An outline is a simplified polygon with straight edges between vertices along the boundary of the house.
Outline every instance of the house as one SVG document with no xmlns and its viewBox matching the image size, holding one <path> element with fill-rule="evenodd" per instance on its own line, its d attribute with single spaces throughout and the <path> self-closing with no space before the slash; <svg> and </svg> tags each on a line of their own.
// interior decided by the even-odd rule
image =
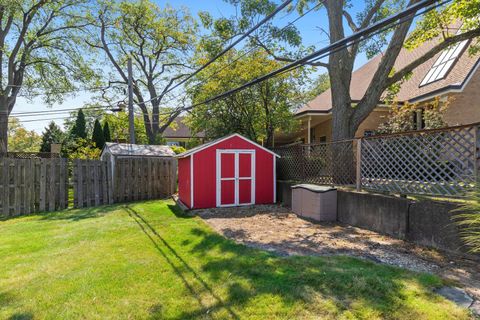
<svg viewBox="0 0 480 320">
<path fill-rule="evenodd" d="M 167 157 L 171 157 L 176 156 L 172 149 L 168 146 L 162 145 L 142 145 L 122 143 L 115 143 L 107 142 L 101 152 L 100 159 L 106 161 L 111 161 L 112 174 L 114 172 L 115 164 L 116 160 L 120 158 L 132 158 Z"/>
<path fill-rule="evenodd" d="M 199 146 L 178 155 L 178 186 L 179 200 L 187 207 L 193 209 L 260 204 L 276 203 L 276 159 L 279 155 L 238 134 L 233 134 Z"/>
<path fill-rule="evenodd" d="M 172 125 L 165 129 L 162 135 L 166 140 L 166 144 L 170 146 L 179 146 L 186 147 L 186 143 L 190 140 L 195 138 L 200 140 L 200 144 L 204 142 L 205 135 L 203 132 L 196 134 L 192 134 L 190 128 L 186 125 L 184 121 L 184 117 L 177 117 L 174 121 Z"/>
<path fill-rule="evenodd" d="M 422 104 L 427 104 L 438 97 L 443 104 L 448 97 L 453 97 L 447 110 L 444 119 L 449 126 L 462 125 L 480 122 L 480 54 L 473 56 L 468 53 L 469 40 L 456 44 L 444 50 L 414 70 L 410 78 L 403 83 L 397 97 L 399 103 L 419 103 L 419 108 L 416 114 L 411 116 L 417 129 L 422 129 Z M 288 135 L 281 135 L 275 138 L 276 144 L 283 144 L 298 141 L 309 143 L 331 141 L 332 131 L 332 107 L 331 91 L 327 90 L 302 107 L 296 112 L 295 117 L 301 121 L 301 128 L 298 132 Z M 363 97 L 383 55 L 379 54 L 353 73 L 350 90 L 353 103 L 357 103 Z M 388 106 L 380 102 L 375 110 L 365 119 L 356 132 L 356 138 L 373 134 L 389 115 L 389 110 Z M 409 63 L 430 50 L 438 42 L 430 41 L 413 50 L 402 49 L 394 66 L 395 70 L 400 70 Z"/>
</svg>

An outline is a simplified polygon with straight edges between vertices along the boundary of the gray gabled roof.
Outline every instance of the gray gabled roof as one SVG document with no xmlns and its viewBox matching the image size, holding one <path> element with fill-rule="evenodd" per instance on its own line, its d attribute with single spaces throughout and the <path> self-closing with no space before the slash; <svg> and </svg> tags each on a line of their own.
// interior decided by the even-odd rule
<svg viewBox="0 0 480 320">
<path fill-rule="evenodd" d="M 106 143 L 102 153 L 108 150 L 112 155 L 117 156 L 146 156 L 167 157 L 171 157 L 175 155 L 173 151 L 169 146 L 161 145 L 144 145 L 121 143 Z"/>
</svg>

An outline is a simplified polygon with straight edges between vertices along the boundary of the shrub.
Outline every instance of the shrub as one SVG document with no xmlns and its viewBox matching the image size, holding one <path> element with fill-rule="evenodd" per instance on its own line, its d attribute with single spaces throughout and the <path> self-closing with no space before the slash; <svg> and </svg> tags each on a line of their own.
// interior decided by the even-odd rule
<svg viewBox="0 0 480 320">
<path fill-rule="evenodd" d="M 177 146 L 173 145 L 174 146 L 170 146 L 171 148 L 175 153 L 175 154 L 179 154 L 185 152 L 186 150 L 185 148 L 181 146 Z"/>
<path fill-rule="evenodd" d="M 470 193 L 468 197 L 468 201 L 463 205 L 454 211 L 459 213 L 454 216 L 455 221 L 461 228 L 460 234 L 463 239 L 465 243 L 469 248 L 471 252 L 476 253 L 480 253 L 480 181 L 477 181 L 475 189 Z"/>
</svg>

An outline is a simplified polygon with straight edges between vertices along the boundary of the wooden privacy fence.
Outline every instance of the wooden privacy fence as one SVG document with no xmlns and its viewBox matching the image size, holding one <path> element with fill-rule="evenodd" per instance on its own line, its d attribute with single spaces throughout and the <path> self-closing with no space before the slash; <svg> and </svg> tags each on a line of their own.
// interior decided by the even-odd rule
<svg viewBox="0 0 480 320">
<path fill-rule="evenodd" d="M 24 159 L 0 158 L 0 212 L 6 217 L 43 211 L 53 211 L 67 208 L 68 204 L 68 180 L 67 161 L 63 159 Z"/>
<path fill-rule="evenodd" d="M 176 178 L 177 170 L 176 159 L 168 158 L 117 158 L 114 167 L 114 195 L 113 195 L 115 202 L 124 202 L 164 198 L 173 194 L 176 190 Z"/>
<path fill-rule="evenodd" d="M 171 158 L 129 158 L 117 160 L 115 164 L 115 178 L 112 174 L 112 168 L 109 162 L 97 160 L 83 160 L 77 159 L 70 161 L 60 158 L 44 159 L 34 158 L 30 159 L 0 158 L 0 217 L 8 217 L 28 214 L 37 212 L 62 210 L 71 206 L 78 208 L 90 207 L 117 202 L 165 198 L 176 192 L 176 160 Z"/>
<path fill-rule="evenodd" d="M 111 172 L 110 167 L 106 161 L 94 160 L 85 160 L 75 159 L 73 162 L 73 181 L 74 203 L 74 207 L 77 208 L 90 207 L 113 203 L 112 191 Z"/>
<path fill-rule="evenodd" d="M 281 156 L 277 161 L 277 179 L 332 185 L 356 185 L 357 189 L 365 189 L 382 192 L 390 192 L 404 194 L 416 194 L 450 196 L 461 196 L 471 190 L 480 177 L 480 123 L 471 125 L 452 127 L 443 129 L 425 130 L 396 134 L 375 136 L 358 139 L 328 143 L 308 144 L 296 144 L 277 148 L 273 150 Z"/>
</svg>

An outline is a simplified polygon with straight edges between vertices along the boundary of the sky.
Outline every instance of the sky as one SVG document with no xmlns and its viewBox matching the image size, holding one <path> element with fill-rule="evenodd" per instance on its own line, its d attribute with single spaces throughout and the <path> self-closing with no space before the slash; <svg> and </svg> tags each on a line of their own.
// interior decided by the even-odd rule
<svg viewBox="0 0 480 320">
<path fill-rule="evenodd" d="M 304 45 L 308 46 L 313 45 L 317 50 L 329 44 L 325 34 L 321 30 L 321 28 L 327 29 L 327 17 L 323 8 L 319 11 L 314 11 L 306 15 L 296 22 L 295 25 L 299 30 L 302 36 Z M 214 18 L 225 17 L 229 17 L 235 14 L 235 7 L 221 0 L 152 0 L 162 7 L 168 4 L 175 8 L 184 7 L 188 8 L 193 16 L 197 18 L 200 11 L 208 11 Z M 86 92 L 81 92 L 72 97 L 67 97 L 63 103 L 50 106 L 46 104 L 39 98 L 29 101 L 24 98 L 19 97 L 12 113 L 35 111 L 43 111 L 70 108 L 78 108 L 91 101 L 91 95 Z M 48 114 L 25 117 L 20 118 L 22 124 L 29 130 L 34 130 L 40 134 L 52 119 L 60 126 L 63 127 L 64 120 L 59 118 L 68 116 L 68 113 L 48 116 Z M 276 15 L 272 22 L 275 26 L 282 27 L 299 16 L 296 11 L 289 14 L 285 11 Z M 353 0 L 352 14 L 362 9 L 363 5 L 363 0 Z M 356 68 L 366 62 L 366 58 L 362 55 L 356 60 Z M 327 70 L 320 70 L 317 72 L 324 72 Z M 239 49 L 243 44 L 238 44 Z M 311 75 L 314 77 L 319 73 Z M 280 0 L 276 2 L 280 5 Z"/>
</svg>

